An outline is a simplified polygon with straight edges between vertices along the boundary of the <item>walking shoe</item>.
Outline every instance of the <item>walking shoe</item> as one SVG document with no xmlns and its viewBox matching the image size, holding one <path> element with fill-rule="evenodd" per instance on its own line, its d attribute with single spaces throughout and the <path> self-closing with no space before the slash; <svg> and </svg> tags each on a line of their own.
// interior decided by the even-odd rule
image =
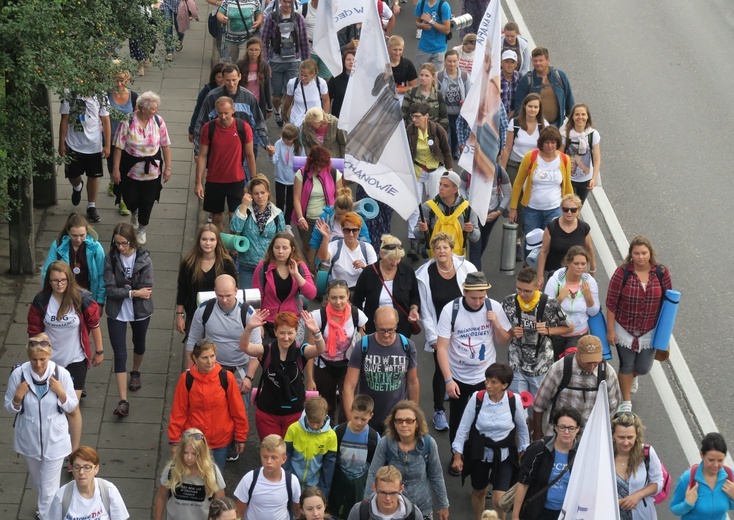
<svg viewBox="0 0 734 520">
<path fill-rule="evenodd" d="M 86 212 L 88 217 L 89 221 L 93 223 L 97 223 L 101 221 L 101 218 L 98 213 L 96 207 L 88 207 Z"/>
<path fill-rule="evenodd" d="M 131 214 L 131 213 L 124 202 L 122 200 L 118 205 L 118 213 L 122 216 L 127 216 Z"/>
<path fill-rule="evenodd" d="M 447 392 L 445 392 L 444 397 L 444 401 L 449 401 L 449 396 Z"/>
<path fill-rule="evenodd" d="M 131 224 L 133 228 L 137 230 L 139 227 L 138 217 L 137 212 L 132 212 L 130 216 L 130 224 Z"/>
<path fill-rule="evenodd" d="M 170 62 L 174 61 L 173 60 L 173 54 L 171 53 L 167 53 L 165 60 L 165 61 Z"/>
<path fill-rule="evenodd" d="M 228 461 L 234 461 L 238 460 L 239 456 L 239 455 L 236 450 L 236 443 L 233 442 L 229 447 L 226 459 Z"/>
<path fill-rule="evenodd" d="M 134 392 L 140 390 L 142 386 L 141 378 L 139 371 L 131 371 L 130 374 L 129 390 Z"/>
<path fill-rule="evenodd" d="M 438 411 L 434 411 L 433 418 L 434 427 L 438 431 L 445 431 L 449 429 L 448 423 L 447 422 L 445 413 L 442 409 Z"/>
<path fill-rule="evenodd" d="M 282 116 L 282 114 L 279 110 L 274 112 L 275 120 L 277 126 L 282 128 L 284 124 Z"/>
<path fill-rule="evenodd" d="M 113 412 L 114 415 L 122 417 L 127 417 L 129 414 L 129 402 L 126 400 L 120 400 L 117 407 Z"/>
<path fill-rule="evenodd" d="M 213 220 L 212 215 L 210 212 L 208 215 L 207 213 L 207 223 L 211 224 Z"/>
<path fill-rule="evenodd" d="M 639 385 L 637 376 L 634 376 L 631 388 L 631 394 L 636 394 L 638 390 Z"/>
<path fill-rule="evenodd" d="M 183 42 L 179 41 L 177 45 L 176 46 L 176 51 L 178 52 L 182 51 L 183 47 Z"/>
<path fill-rule="evenodd" d="M 416 29 L 415 37 L 416 39 L 420 39 L 422 36 L 422 29 Z"/>
<path fill-rule="evenodd" d="M 110 181 L 108 185 L 107 191 L 107 195 L 110 197 L 115 197 L 114 188 L 115 185 L 114 182 Z"/>
<path fill-rule="evenodd" d="M 84 181 L 81 181 L 81 186 L 79 190 L 77 192 L 77 190 L 73 188 L 71 197 L 71 201 L 73 206 L 78 206 L 81 200 L 82 193 L 84 185 Z"/>
<path fill-rule="evenodd" d="M 516 262 L 522 262 L 524 259 L 524 248 L 522 244 L 523 243 L 517 243 L 516 246 Z"/>
<path fill-rule="evenodd" d="M 145 245 L 147 241 L 147 234 L 145 230 L 138 230 L 137 234 L 137 238 L 140 245 Z"/>
<path fill-rule="evenodd" d="M 448 474 L 456 477 L 461 476 L 461 471 L 452 466 L 453 456 L 452 456 L 450 460 L 448 470 Z"/>
<path fill-rule="evenodd" d="M 407 254 L 407 256 L 413 261 L 417 261 L 419 258 L 418 247 L 418 240 L 414 238 L 410 238 L 412 239 L 409 239 L 410 244 L 410 248 Z"/>
<path fill-rule="evenodd" d="M 632 412 L 632 405 L 631 401 L 623 401 L 621 405 L 620 405 L 618 409 L 618 413 Z"/>
<path fill-rule="evenodd" d="M 87 396 L 87 394 L 86 387 L 83 387 L 81 393 L 81 398 L 86 398 Z"/>
</svg>

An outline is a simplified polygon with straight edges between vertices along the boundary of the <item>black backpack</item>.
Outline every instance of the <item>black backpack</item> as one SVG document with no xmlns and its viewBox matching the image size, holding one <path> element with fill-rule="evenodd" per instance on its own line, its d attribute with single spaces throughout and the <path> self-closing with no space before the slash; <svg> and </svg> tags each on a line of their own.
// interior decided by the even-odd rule
<svg viewBox="0 0 734 520">
<path fill-rule="evenodd" d="M 544 317 L 545 308 L 548 300 L 548 295 L 542 293 L 539 301 L 536 308 L 536 322 L 542 322 Z M 520 307 L 517 297 L 515 297 L 516 317 L 517 323 L 519 327 L 521 324 L 521 316 L 522 310 Z M 535 355 L 538 356 L 539 351 L 544 339 L 539 333 L 536 342 Z"/>
<path fill-rule="evenodd" d="M 246 131 L 245 126 L 246 122 L 243 120 L 235 117 L 234 119 L 238 135 L 241 145 L 243 162 L 245 159 Z M 212 146 L 216 132 L 216 127 L 215 127 L 217 119 L 216 118 L 208 121 L 209 151 L 206 164 L 208 169 L 209 161 L 211 156 Z"/>
<path fill-rule="evenodd" d="M 217 302 L 216 298 L 212 298 L 206 302 L 204 311 L 202 316 L 202 320 L 203 332 L 202 337 L 206 337 L 206 324 L 210 317 Z M 240 313 L 242 326 L 245 328 L 247 323 L 248 306 L 247 306 L 239 302 L 237 304 L 240 308 Z"/>
<path fill-rule="evenodd" d="M 355 331 L 359 328 L 358 324 L 359 316 L 358 312 L 360 312 L 356 306 L 351 306 L 351 314 L 353 326 Z M 320 330 L 323 335 L 327 323 L 326 308 L 321 306 L 320 310 L 321 324 Z"/>
<path fill-rule="evenodd" d="M 277 54 L 284 58 L 289 58 L 294 57 L 300 52 L 299 35 L 298 26 L 295 21 L 297 12 L 293 11 L 287 22 L 281 17 L 278 5 L 276 1 L 273 11 L 271 15 L 275 21 L 275 33 L 273 39 L 273 53 Z M 292 29 L 289 38 L 284 38 L 281 33 L 280 26 L 281 23 L 291 23 Z M 283 56 L 282 51 L 284 47 L 289 49 L 288 56 Z M 293 50 L 291 55 L 290 50 L 291 46 Z"/>
<path fill-rule="evenodd" d="M 222 368 L 219 373 L 219 377 L 220 383 L 226 395 L 228 387 L 227 370 Z M 194 378 L 190 371 L 186 371 L 186 378 L 185 382 L 186 386 L 188 392 L 190 392 L 194 382 Z"/>
<path fill-rule="evenodd" d="M 568 355 L 563 358 L 563 373 L 562 378 L 556 391 L 551 400 L 551 405 L 549 419 L 552 418 L 556 405 L 557 399 L 560 393 L 565 389 L 584 392 L 597 392 L 601 382 L 606 380 L 606 361 L 602 359 L 597 368 L 597 381 L 596 386 L 592 388 L 576 387 L 572 387 L 568 386 L 571 380 L 573 364 L 575 357 L 574 355 Z"/>
<path fill-rule="evenodd" d="M 287 497 L 287 510 L 290 518 L 293 519 L 292 502 L 293 502 L 292 487 L 292 480 L 294 475 L 289 471 L 283 470 L 285 474 Z M 248 505 L 251 503 L 252 495 L 262 468 L 253 469 L 253 477 L 248 492 Z"/>
<path fill-rule="evenodd" d="M 369 465 L 373 458 L 378 442 L 378 436 L 376 430 L 368 426 L 368 432 L 367 455 L 366 461 Z M 337 453 L 347 429 L 347 422 L 340 424 L 334 428 L 337 438 Z"/>
</svg>

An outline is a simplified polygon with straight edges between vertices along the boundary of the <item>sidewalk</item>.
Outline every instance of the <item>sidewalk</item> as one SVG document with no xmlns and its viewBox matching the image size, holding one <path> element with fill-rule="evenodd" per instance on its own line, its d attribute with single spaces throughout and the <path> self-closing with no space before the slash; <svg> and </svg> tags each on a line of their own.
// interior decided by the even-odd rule
<svg viewBox="0 0 734 520">
<path fill-rule="evenodd" d="M 154 266 L 154 311 L 147 337 L 147 350 L 142 368 L 143 390 L 129 395 L 130 417 L 120 419 L 112 414 L 119 400 L 112 372 L 112 351 L 107 335 L 106 318 L 101 319 L 106 356 L 102 366 L 90 370 L 86 385 L 88 397 L 82 401 L 83 429 L 82 444 L 97 448 L 101 459 L 99 476 L 113 481 L 119 488 L 133 520 L 151 518 L 157 482 L 163 466 L 170 458 L 166 433 L 170 405 L 183 362 L 181 335 L 173 330 L 174 309 L 178 266 L 182 254 L 191 248 L 199 217 L 199 201 L 193 193 L 195 169 L 187 129 L 198 92 L 209 77 L 213 41 L 205 30 L 209 5 L 200 0 L 200 22 L 193 22 L 185 37 L 183 51 L 175 54 L 175 62 L 164 71 L 148 68 L 144 77 L 136 78 L 131 88 L 139 93 L 152 90 L 162 97 L 159 113 L 166 123 L 172 140 L 172 179 L 164 186 L 160 202 L 155 205 L 145 247 L 151 252 Z M 27 308 L 40 287 L 40 277 L 13 277 L 3 274 L 0 278 L 0 386 L 3 398 L 11 366 L 28 360 L 25 353 Z M 37 495 L 30 487 L 25 461 L 13 451 L 12 417 L 4 412 L 0 417 L 3 449 L 0 453 L 0 518 L 34 519 Z M 56 178 L 59 202 L 57 206 L 36 211 L 36 259 L 40 269 L 49 247 L 73 209 L 70 200 L 71 188 L 60 168 Z M 108 250 L 114 224 L 129 217 L 120 217 L 106 193 L 108 179 L 106 169 L 96 204 L 103 222 L 94 225 L 104 249 Z M 248 445 L 248 456 L 227 467 L 227 494 L 231 495 L 238 480 L 257 460 L 254 450 Z M 0 233 L 0 270 L 6 274 L 8 266 L 8 226 L 2 226 Z M 58 103 L 54 103 L 54 129 L 58 128 Z M 267 154 L 261 153 L 258 169 L 267 163 Z M 86 211 L 85 191 L 77 211 Z M 128 333 L 129 369 L 132 362 L 131 340 Z M 62 485 L 70 478 L 64 471 Z"/>
</svg>

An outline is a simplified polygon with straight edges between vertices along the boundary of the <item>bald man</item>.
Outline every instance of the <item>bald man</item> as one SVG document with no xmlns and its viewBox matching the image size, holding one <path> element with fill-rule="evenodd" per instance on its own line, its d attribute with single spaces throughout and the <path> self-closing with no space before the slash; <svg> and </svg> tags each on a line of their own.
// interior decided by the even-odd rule
<svg viewBox="0 0 734 520">
<path fill-rule="evenodd" d="M 396 403 L 407 398 L 419 404 L 419 381 L 417 373 L 417 351 L 414 343 L 396 332 L 399 317 L 396 309 L 390 306 L 378 307 L 374 315 L 376 332 L 366 336 L 358 346 L 354 348 L 350 359 L 344 385 L 343 397 L 347 418 L 351 420 L 351 406 L 358 386 L 360 394 L 369 395 L 375 401 L 374 414 L 369 424 L 382 435 L 384 428 L 384 420 Z"/>
</svg>

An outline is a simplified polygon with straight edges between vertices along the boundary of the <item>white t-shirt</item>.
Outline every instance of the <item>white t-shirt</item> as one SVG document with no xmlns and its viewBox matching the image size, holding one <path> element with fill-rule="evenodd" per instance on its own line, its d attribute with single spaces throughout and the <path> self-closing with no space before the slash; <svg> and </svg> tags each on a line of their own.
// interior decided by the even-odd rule
<svg viewBox="0 0 734 520">
<path fill-rule="evenodd" d="M 85 355 L 82 347 L 80 333 L 80 318 L 75 309 L 71 308 L 60 320 L 57 320 L 57 314 L 61 304 L 52 296 L 49 301 L 44 318 L 45 333 L 49 336 L 53 348 L 52 360 L 63 368 L 72 363 L 85 360 Z"/>
<path fill-rule="evenodd" d="M 293 96 L 293 103 L 290 114 L 290 123 L 298 127 L 302 125 L 307 109 L 315 107 L 322 107 L 321 100 L 322 95 L 328 94 L 328 86 L 325 80 L 319 77 L 317 77 L 306 85 L 303 85 L 299 77 L 290 80 L 287 85 L 287 95 Z M 305 93 L 306 99 L 304 104 L 303 94 Z M 296 87 L 296 81 L 298 81 L 298 85 Z"/>
<path fill-rule="evenodd" d="M 124 298 L 120 311 L 117 316 L 116 321 L 129 322 L 135 321 L 133 304 L 133 300 L 130 298 Z M 132 276 L 137 253 L 133 253 L 129 258 L 122 254 L 119 255 L 121 263 L 125 272 L 124 275 L 127 280 L 132 280 Z"/>
<path fill-rule="evenodd" d="M 281 470 L 281 479 L 277 482 L 270 482 L 262 473 L 262 468 L 247 472 L 240 482 L 234 492 L 234 496 L 242 502 L 248 504 L 247 510 L 244 520 L 289 520 L 287 504 L 288 497 L 285 479 L 285 471 Z M 298 503 L 301 493 L 301 487 L 297 478 L 292 475 L 291 482 L 292 502 Z M 260 471 L 259 475 L 251 497 L 247 495 L 252 481 L 253 471 Z"/>
<path fill-rule="evenodd" d="M 560 169 L 561 161 L 559 154 L 552 162 L 545 162 L 538 153 L 537 162 L 537 166 L 534 173 L 530 198 L 528 202 L 528 207 L 538 210 L 551 210 L 560 206 L 562 194 L 562 174 Z"/>
<path fill-rule="evenodd" d="M 379 299 L 379 307 L 386 306 L 393 306 L 393 301 L 390 295 L 393 293 L 393 280 L 388 281 L 386 279 L 384 282 L 384 286 L 382 287 Z M 385 288 L 389 289 L 389 294 Z"/>
<path fill-rule="evenodd" d="M 343 325 L 344 330 L 347 340 L 344 344 L 337 342 L 337 353 L 333 358 L 325 351 L 316 361 L 319 367 L 323 365 L 320 361 L 320 357 L 330 361 L 340 361 L 346 359 L 346 353 L 350 346 L 355 333 L 353 321 L 351 315 L 346 316 L 346 320 Z M 358 327 L 364 327 L 368 320 L 366 315 L 362 311 L 358 309 Z M 320 310 L 316 310 L 311 313 L 319 328 L 322 327 L 321 314 Z M 329 333 L 329 327 L 328 322 L 324 329 L 324 338 L 328 337 Z"/>
<path fill-rule="evenodd" d="M 342 279 L 346 281 L 349 287 L 354 287 L 363 269 L 356 269 L 352 266 L 354 261 L 361 260 L 367 265 L 377 262 L 377 256 L 371 244 L 364 243 L 367 255 L 366 259 L 362 252 L 362 246 L 357 243 L 356 248 L 353 252 L 347 247 L 346 243 L 339 240 L 335 240 L 329 243 L 328 250 L 332 260 L 337 251 L 339 244 L 342 243 L 341 251 L 336 263 L 332 263 L 332 279 Z"/>
<path fill-rule="evenodd" d="M 477 312 L 470 312 L 465 309 L 463 302 L 460 302 L 453 333 L 451 331 L 451 321 L 453 306 L 453 302 L 449 302 L 442 311 L 437 326 L 437 335 L 442 338 L 449 338 L 449 360 L 453 378 L 463 383 L 472 385 L 483 382 L 486 369 L 497 360 L 492 325 L 486 318 L 487 309 L 484 305 Z M 498 321 L 505 331 L 510 330 L 511 325 L 500 303 L 490 298 L 491 309 L 497 314 Z"/>
<path fill-rule="evenodd" d="M 591 149 L 600 142 L 600 137 L 599 132 L 591 128 L 587 128 L 583 134 L 579 134 L 575 129 L 571 129 L 569 133 L 569 143 L 567 143 L 566 134 L 562 132 L 563 143 L 566 147 L 566 152 L 571 159 L 572 163 L 571 173 L 572 181 L 579 182 L 583 182 L 591 180 L 593 176 L 593 153 Z M 579 157 L 586 168 L 589 168 L 586 174 L 582 168 L 573 162 L 575 155 Z M 588 148 L 588 136 L 591 132 L 592 148 Z M 579 150 L 580 145 L 586 149 L 586 153 L 581 154 Z M 584 144 L 579 143 L 582 139 Z"/>
<path fill-rule="evenodd" d="M 304 16 L 306 26 L 307 34 L 309 42 L 313 43 L 314 35 L 315 24 L 317 15 L 318 8 L 314 7 L 313 2 L 309 1 L 308 4 L 308 8 L 305 18 Z"/>
<path fill-rule="evenodd" d="M 312 188 L 305 212 L 305 217 L 314 220 L 320 216 L 326 204 L 326 200 L 324 193 L 323 186 L 318 176 L 314 176 L 313 179 Z M 298 171 L 294 177 L 303 183 L 303 174 L 301 170 Z M 337 170 L 336 173 L 336 182 L 338 183 L 342 178 L 342 173 Z"/>
<path fill-rule="evenodd" d="M 540 130 L 540 125 L 536 125 L 535 132 L 531 134 L 529 134 L 520 127 L 518 132 L 514 137 L 513 146 L 510 157 L 510 160 L 517 162 L 521 162 L 526 153 L 536 148 Z M 511 119 L 508 127 L 508 133 L 514 133 L 514 127 L 515 123 L 514 119 Z M 545 126 L 549 126 L 549 122 L 544 122 Z"/>
<path fill-rule="evenodd" d="M 96 96 L 89 98 L 78 97 L 72 111 L 68 101 L 61 101 L 60 114 L 69 114 L 69 123 L 65 142 L 74 151 L 87 154 L 100 153 L 103 147 L 103 139 L 101 117 L 110 115 L 107 106 L 102 106 Z M 83 110 L 81 104 L 85 105 Z"/>
<path fill-rule="evenodd" d="M 88 499 L 80 495 L 74 481 L 62 486 L 57 492 L 51 504 L 49 512 L 49 518 L 64 520 L 126 520 L 130 517 L 119 491 L 112 483 L 106 481 L 109 497 L 110 516 L 108 515 L 101 497 L 99 479 L 95 479 L 96 484 L 93 497 Z M 62 519 L 63 496 L 67 486 L 73 486 L 73 493 L 67 514 Z"/>
</svg>

